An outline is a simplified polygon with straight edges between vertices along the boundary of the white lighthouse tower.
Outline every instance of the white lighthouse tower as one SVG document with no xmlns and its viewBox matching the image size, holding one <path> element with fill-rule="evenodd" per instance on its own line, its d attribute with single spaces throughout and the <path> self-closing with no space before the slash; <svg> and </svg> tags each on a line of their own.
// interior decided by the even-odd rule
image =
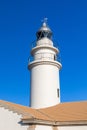
<svg viewBox="0 0 87 130">
<path fill-rule="evenodd" d="M 30 61 L 28 65 L 29 70 L 30 68 L 31 76 L 31 85 L 30 83 L 31 90 L 30 107 L 35 108 L 43 108 L 52 106 L 57 104 L 60 103 L 60 88 L 59 75 L 59 71 L 61 67 L 61 63 L 58 61 L 57 60 L 57 56 L 59 52 L 58 48 L 54 47 L 54 44 L 52 40 L 52 32 L 50 28 L 47 25 L 46 21 L 44 19 L 44 21 L 41 28 L 37 31 L 36 35 L 37 37 L 36 46 L 31 50 L 31 54 L 33 57 L 33 61 Z"/>
</svg>

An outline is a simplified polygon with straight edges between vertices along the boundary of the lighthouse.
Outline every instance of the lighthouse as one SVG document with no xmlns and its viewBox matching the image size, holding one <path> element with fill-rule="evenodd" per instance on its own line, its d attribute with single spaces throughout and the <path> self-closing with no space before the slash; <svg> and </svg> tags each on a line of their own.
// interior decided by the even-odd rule
<svg viewBox="0 0 87 130">
<path fill-rule="evenodd" d="M 33 58 L 32 62 L 30 59 L 28 66 L 29 71 L 30 69 L 30 107 L 35 108 L 44 108 L 56 105 L 56 104 L 60 103 L 60 86 L 59 75 L 59 71 L 62 65 L 61 64 L 57 59 L 58 53 L 59 55 L 59 50 L 58 48 L 54 46 L 54 44 L 52 40 L 52 32 L 50 28 L 48 27 L 47 22 L 48 21 L 44 20 L 40 29 L 36 32 L 36 36 L 37 38 L 35 47 L 33 47 L 31 51 L 31 55 Z"/>
</svg>

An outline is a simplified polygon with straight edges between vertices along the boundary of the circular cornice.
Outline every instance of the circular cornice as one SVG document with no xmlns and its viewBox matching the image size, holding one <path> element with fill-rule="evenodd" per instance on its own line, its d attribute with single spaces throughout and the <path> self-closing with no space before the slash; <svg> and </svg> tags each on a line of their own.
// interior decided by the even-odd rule
<svg viewBox="0 0 87 130">
<path fill-rule="evenodd" d="M 33 48 L 32 47 L 31 53 L 32 55 L 36 54 L 34 53 L 40 49 L 46 49 L 46 48 L 54 51 L 56 54 L 59 53 L 59 49 L 55 47 L 46 45 L 40 45 L 42 46 L 37 46 Z"/>
<path fill-rule="evenodd" d="M 56 61 L 44 60 L 40 61 L 42 60 L 35 60 L 37 61 L 33 61 L 28 64 L 28 69 L 32 69 L 34 67 L 38 65 L 45 65 L 43 64 L 49 65 L 53 65 L 57 67 L 58 67 L 59 71 L 61 69 L 62 65 L 60 62 Z"/>
</svg>

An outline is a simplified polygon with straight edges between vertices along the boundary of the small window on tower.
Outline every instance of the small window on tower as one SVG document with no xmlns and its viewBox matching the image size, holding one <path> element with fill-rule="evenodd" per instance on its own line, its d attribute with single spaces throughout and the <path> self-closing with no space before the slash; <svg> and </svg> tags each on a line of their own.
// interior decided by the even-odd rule
<svg viewBox="0 0 87 130">
<path fill-rule="evenodd" d="M 56 55 L 54 55 L 54 60 L 56 60 Z"/>
<path fill-rule="evenodd" d="M 58 97 L 60 96 L 59 91 L 59 89 L 57 89 L 57 93 Z"/>
</svg>

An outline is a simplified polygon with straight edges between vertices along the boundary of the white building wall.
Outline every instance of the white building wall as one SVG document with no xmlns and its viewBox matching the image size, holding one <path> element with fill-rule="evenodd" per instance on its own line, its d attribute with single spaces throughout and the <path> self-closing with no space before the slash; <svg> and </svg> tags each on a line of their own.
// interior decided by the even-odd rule
<svg viewBox="0 0 87 130">
<path fill-rule="evenodd" d="M 18 115 L 17 113 L 12 113 L 14 112 L 10 111 L 9 110 L 2 107 L 0 107 L 0 130 L 27 130 L 28 126 L 26 125 L 21 125 L 20 120 L 21 122 L 22 115 Z"/>
<path fill-rule="evenodd" d="M 87 126 L 86 125 L 78 126 L 60 126 L 56 127 L 50 126 L 43 126 L 39 125 L 34 129 L 37 130 L 87 130 Z"/>
<path fill-rule="evenodd" d="M 85 125 L 81 125 L 83 126 L 64 126 L 58 127 L 58 130 L 87 130 L 87 126 Z"/>
<path fill-rule="evenodd" d="M 37 125 L 35 129 L 36 130 L 52 130 L 52 126 L 48 126 L 42 125 L 44 126 L 40 125 Z"/>
</svg>

